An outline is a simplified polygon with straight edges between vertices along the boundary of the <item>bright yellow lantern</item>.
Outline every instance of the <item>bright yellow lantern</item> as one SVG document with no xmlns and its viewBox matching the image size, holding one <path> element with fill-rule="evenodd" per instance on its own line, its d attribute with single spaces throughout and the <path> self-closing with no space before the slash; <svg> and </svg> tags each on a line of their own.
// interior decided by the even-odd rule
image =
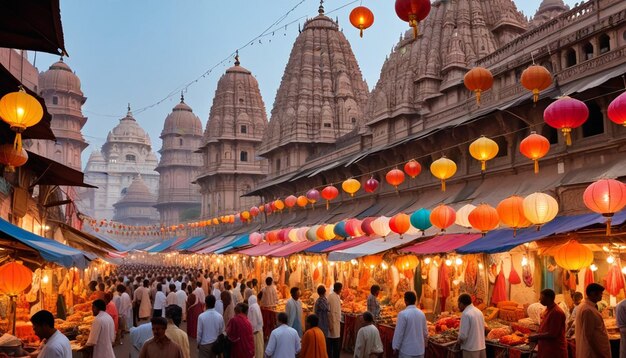
<svg viewBox="0 0 626 358">
<path fill-rule="evenodd" d="M 10 125 L 11 129 L 16 132 L 15 142 L 14 144 L 18 152 L 21 151 L 22 144 L 21 139 L 21 133 L 27 128 L 36 125 L 43 117 L 43 107 L 37 99 L 24 91 L 24 89 L 20 87 L 19 91 L 6 94 L 0 100 L 0 118 Z"/>
<path fill-rule="evenodd" d="M 455 162 L 443 156 L 443 157 L 433 162 L 430 166 L 430 170 L 433 176 L 441 180 L 441 185 L 442 191 L 446 191 L 445 180 L 450 178 L 457 172 L 457 167 Z"/>
<path fill-rule="evenodd" d="M 594 256 L 591 249 L 579 243 L 575 240 L 571 240 L 555 250 L 554 258 L 558 266 L 575 273 L 579 272 L 582 268 L 589 267 L 593 262 Z"/>
<path fill-rule="evenodd" d="M 328 224 L 324 226 L 323 236 L 324 240 L 331 240 L 335 238 L 336 236 L 336 234 L 334 232 L 335 225 L 333 224 Z"/>
<path fill-rule="evenodd" d="M 280 199 L 278 199 L 274 201 L 275 206 L 278 211 L 282 211 L 285 207 L 285 206 L 284 202 Z"/>
<path fill-rule="evenodd" d="M 400 256 L 395 260 L 394 264 L 399 270 L 404 271 L 409 270 L 413 270 L 418 266 L 419 262 L 416 256 L 412 255 L 408 255 L 404 256 Z"/>
<path fill-rule="evenodd" d="M 342 183 L 342 189 L 346 192 L 352 196 L 360 189 L 361 185 L 359 181 L 355 179 L 351 178 L 346 180 Z"/>
<path fill-rule="evenodd" d="M 558 202 L 552 196 L 542 193 L 533 193 L 523 199 L 523 206 L 524 216 L 533 224 L 539 226 L 546 224 L 555 218 L 559 210 Z"/>
<path fill-rule="evenodd" d="M 470 144 L 469 150 L 472 157 L 477 160 L 481 162 L 481 171 L 485 172 L 486 168 L 486 161 L 490 160 L 496 157 L 498 153 L 499 149 L 498 144 L 494 141 L 484 136 L 482 136 Z"/>
</svg>

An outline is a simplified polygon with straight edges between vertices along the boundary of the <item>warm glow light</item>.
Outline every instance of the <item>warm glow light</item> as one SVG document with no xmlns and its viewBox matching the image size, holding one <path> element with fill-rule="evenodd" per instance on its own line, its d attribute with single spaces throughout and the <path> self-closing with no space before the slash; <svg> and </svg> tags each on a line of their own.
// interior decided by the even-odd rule
<svg viewBox="0 0 626 358">
<path fill-rule="evenodd" d="M 445 263 L 447 266 L 451 266 L 452 265 L 452 261 L 450 259 L 446 259 L 445 262 Z"/>
<path fill-rule="evenodd" d="M 358 261 L 354 259 L 353 259 L 349 262 L 353 263 L 351 264 L 356 266 L 358 263 Z"/>
<path fill-rule="evenodd" d="M 478 266 L 479 270 L 483 270 L 484 268 L 484 267 L 483 263 L 479 263 Z"/>
<path fill-rule="evenodd" d="M 603 251 L 608 252 L 606 253 L 610 252 L 610 251 L 609 247 L 605 245 L 605 246 L 602 247 Z"/>
<path fill-rule="evenodd" d="M 607 257 L 607 263 L 612 264 L 615 262 L 615 258 L 611 255 Z"/>
<path fill-rule="evenodd" d="M 335 266 L 335 262 L 333 261 L 331 261 L 330 264 L 331 267 L 334 267 Z"/>
<path fill-rule="evenodd" d="M 45 285 L 46 284 L 49 282 L 49 277 L 50 276 L 47 275 L 43 276 L 42 281 Z"/>
<path fill-rule="evenodd" d="M 277 258 L 276 258 L 273 260 L 274 264 L 278 264 L 279 263 L 279 259 Z"/>
<path fill-rule="evenodd" d="M 461 258 L 457 257 L 455 261 L 455 264 L 458 266 L 463 264 L 463 260 Z"/>
<path fill-rule="evenodd" d="M 382 261 L 381 266 L 383 270 L 387 270 L 388 269 L 388 265 L 384 262 L 383 263 Z"/>
<path fill-rule="evenodd" d="M 460 282 L 458 279 L 456 279 L 452 281 L 453 285 L 458 286 Z"/>
<path fill-rule="evenodd" d="M 320 261 L 318 261 L 317 266 L 319 268 L 323 267 L 322 266 L 322 262 Z"/>
<path fill-rule="evenodd" d="M 528 265 L 528 260 L 526 256 L 524 256 L 521 261 L 521 265 L 524 266 Z"/>
<path fill-rule="evenodd" d="M 424 263 L 427 265 L 431 263 L 431 259 L 430 257 L 427 257 L 424 259 Z"/>
<path fill-rule="evenodd" d="M 623 267 L 621 270 L 623 274 L 626 274 L 626 267 Z"/>
</svg>

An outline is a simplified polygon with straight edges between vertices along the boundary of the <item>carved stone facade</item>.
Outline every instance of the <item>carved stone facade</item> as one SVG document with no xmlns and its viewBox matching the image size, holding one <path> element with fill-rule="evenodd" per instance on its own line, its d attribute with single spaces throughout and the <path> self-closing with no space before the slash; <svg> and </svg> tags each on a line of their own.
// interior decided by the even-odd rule
<svg viewBox="0 0 626 358">
<path fill-rule="evenodd" d="M 160 224 L 168 226 L 195 219 L 200 215 L 200 206 L 201 200 L 199 186 L 191 182 L 196 178 L 202 165 L 202 155 L 195 151 L 201 146 L 202 138 L 202 123 L 181 96 L 181 102 L 175 106 L 165 120 L 164 127 L 161 134 L 162 144 L 160 161 L 156 171 L 160 173 L 158 197 L 156 207 L 160 214 Z"/>
<path fill-rule="evenodd" d="M 121 199 L 113 205 L 115 209 L 115 214 L 113 220 L 127 225 L 144 226 L 152 225 L 158 223 L 158 212 L 154 207 L 156 203 L 156 198 L 143 180 L 141 175 L 137 175 L 133 180 L 126 190 Z"/>
<path fill-rule="evenodd" d="M 241 210 L 247 210 L 250 206 L 258 204 L 258 198 L 240 197 L 249 192 L 267 172 L 266 160 L 258 157 L 258 148 L 267 126 L 267 115 L 257 81 L 251 73 L 240 65 L 237 57 L 235 65 L 227 70 L 218 83 L 206 128 L 202 146 L 198 151 L 202 153 L 204 164 L 195 182 L 201 186 L 202 202 L 201 218 L 206 218 L 223 213 L 231 213 Z"/>
<path fill-rule="evenodd" d="M 564 4 L 563 0 L 543 0 L 538 10 L 533 18 L 531 22 L 531 27 L 536 27 L 548 21 L 549 21 L 570 9 L 567 5 Z"/>
<path fill-rule="evenodd" d="M 112 219 L 114 215 L 114 204 L 120 200 L 136 176 L 141 175 L 143 181 L 152 195 L 156 195 L 159 182 L 159 174 L 154 170 L 157 166 L 157 158 L 151 147 L 151 142 L 147 133 L 142 129 L 133 116 L 129 108 L 127 115 L 120 120 L 119 124 L 108 133 L 106 141 L 101 150 L 92 152 L 85 168 L 85 181 L 98 187 L 98 189 L 88 189 L 81 192 L 79 206 L 82 211 L 91 216 L 100 219 Z M 158 214 L 155 209 L 154 221 L 159 222 Z"/>
<path fill-rule="evenodd" d="M 340 30 L 337 23 L 324 15 L 324 10 L 320 6 L 319 15 L 306 22 L 292 49 L 273 107 L 268 127 L 258 153 L 268 159 L 269 169 L 268 181 L 282 174 L 295 171 L 306 163 L 307 157 L 318 153 L 336 142 L 338 138 L 358 129 L 363 122 L 363 113 L 368 93 L 368 89 L 348 41 Z"/>
</svg>

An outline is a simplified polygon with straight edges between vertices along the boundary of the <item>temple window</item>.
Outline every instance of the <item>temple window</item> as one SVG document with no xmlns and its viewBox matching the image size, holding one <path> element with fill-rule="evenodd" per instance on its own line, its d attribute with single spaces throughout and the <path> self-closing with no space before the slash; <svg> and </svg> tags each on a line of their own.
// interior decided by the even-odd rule
<svg viewBox="0 0 626 358">
<path fill-rule="evenodd" d="M 243 162 L 247 162 L 248 160 L 248 155 L 247 151 L 244 151 L 240 152 L 240 161 Z"/>
<path fill-rule="evenodd" d="M 240 128 L 240 133 L 245 134 L 247 134 L 247 126 L 245 125 L 241 125 Z"/>
<path fill-rule="evenodd" d="M 610 38 L 608 35 L 604 34 L 602 35 L 601 35 L 599 39 L 600 52 L 601 54 L 611 51 Z"/>
<path fill-rule="evenodd" d="M 583 46 L 584 61 L 585 60 L 589 60 L 593 58 L 594 50 L 593 45 L 590 43 L 588 43 Z"/>
<path fill-rule="evenodd" d="M 576 56 L 576 52 L 574 49 L 570 48 L 566 53 L 566 67 L 570 67 L 576 65 L 577 61 Z"/>
<path fill-rule="evenodd" d="M 136 158 L 135 155 L 129 154 L 127 154 L 125 158 L 127 162 L 136 162 Z"/>
<path fill-rule="evenodd" d="M 53 105 L 57 105 L 58 103 L 58 98 L 57 96 L 53 96 L 52 99 L 52 103 Z"/>
</svg>

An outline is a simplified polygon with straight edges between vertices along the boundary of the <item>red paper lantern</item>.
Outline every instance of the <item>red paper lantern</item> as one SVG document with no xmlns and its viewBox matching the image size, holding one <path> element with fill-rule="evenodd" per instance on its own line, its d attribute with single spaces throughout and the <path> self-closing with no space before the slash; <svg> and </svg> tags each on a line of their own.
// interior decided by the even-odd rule
<svg viewBox="0 0 626 358">
<path fill-rule="evenodd" d="M 278 233 L 277 238 L 278 236 L 278 240 L 284 243 L 290 241 L 288 235 L 292 228 L 285 228 L 278 231 Z"/>
<path fill-rule="evenodd" d="M 326 200 L 326 205 L 327 211 L 329 208 L 329 202 L 334 199 L 338 196 L 339 192 L 337 188 L 331 185 L 326 187 L 321 191 L 321 194 L 322 198 Z"/>
<path fill-rule="evenodd" d="M 394 186 L 397 191 L 398 187 L 398 186 L 404 182 L 405 178 L 404 172 L 398 169 L 391 169 L 386 175 L 386 180 L 389 184 Z"/>
<path fill-rule="evenodd" d="M 611 219 L 614 213 L 621 211 L 626 205 L 626 184 L 616 180 L 610 179 L 601 179 L 589 185 L 583 193 L 583 200 L 585 204 L 589 209 L 606 217 L 607 217 L 607 235 L 611 235 Z"/>
<path fill-rule="evenodd" d="M 498 213 L 496 209 L 491 206 L 487 204 L 480 204 L 469 214 L 468 219 L 473 228 L 477 230 L 482 232 L 483 234 L 491 230 L 495 229 L 498 225 L 500 221 Z"/>
<path fill-rule="evenodd" d="M 355 219 L 354 218 L 346 221 L 345 229 L 347 234 L 351 237 L 355 237 L 362 236 L 364 233 L 361 228 L 361 220 Z"/>
<path fill-rule="evenodd" d="M 364 189 L 367 193 L 372 193 L 376 191 L 379 185 L 379 181 L 372 177 L 365 182 Z"/>
<path fill-rule="evenodd" d="M 280 230 L 273 230 L 268 232 L 267 231 L 265 238 L 266 236 L 266 241 L 271 244 L 279 241 L 278 234 Z"/>
<path fill-rule="evenodd" d="M 289 195 L 291 196 L 286 197 L 284 202 L 287 207 L 291 209 L 293 207 L 296 205 L 297 199 L 294 195 Z"/>
<path fill-rule="evenodd" d="M 490 90 L 493 85 L 494 80 L 491 71 L 485 68 L 481 67 L 476 67 L 465 74 L 464 78 L 464 83 L 467 89 L 475 93 L 477 103 L 480 107 L 481 94 L 485 91 Z"/>
<path fill-rule="evenodd" d="M 402 235 L 408 231 L 410 227 L 410 216 L 404 213 L 400 213 L 395 215 L 390 219 L 389 224 L 390 229 L 394 232 Z"/>
<path fill-rule="evenodd" d="M 395 5 L 395 10 L 398 17 L 402 20 L 409 23 L 409 26 L 413 28 L 414 37 L 417 38 L 418 32 L 418 23 L 427 17 L 430 12 L 431 8 L 430 0 L 396 0 Z"/>
<path fill-rule="evenodd" d="M 363 38 L 363 30 L 367 29 L 367 28 L 371 27 L 374 22 L 374 15 L 371 10 L 364 6 L 358 6 L 352 10 L 349 16 L 350 23 L 356 28 L 360 30 L 360 37 Z"/>
<path fill-rule="evenodd" d="M 361 223 L 361 228 L 363 232 L 367 235 L 372 235 L 374 234 L 374 230 L 372 228 L 372 222 L 377 219 L 374 217 L 368 217 L 364 219 L 363 219 Z"/>
<path fill-rule="evenodd" d="M 542 66 L 533 64 L 525 70 L 523 72 L 520 79 L 521 84 L 528 90 L 533 92 L 533 101 L 536 102 L 538 101 L 540 92 L 548 88 L 552 83 L 552 76 L 546 68 Z"/>
<path fill-rule="evenodd" d="M 420 174 L 422 169 L 420 164 L 416 160 L 412 159 L 404 165 L 404 170 L 408 176 L 409 175 L 412 179 L 413 179 Z"/>
<path fill-rule="evenodd" d="M 624 92 L 610 103 L 608 109 L 608 116 L 610 120 L 622 126 L 626 126 L 626 92 Z"/>
<path fill-rule="evenodd" d="M 0 267 L 0 277 L 2 278 L 0 281 L 0 292 L 1 292 L 9 296 L 16 296 L 22 293 L 27 287 L 31 285 L 33 272 L 28 268 L 20 263 L 14 261 L 5 264 Z"/>
<path fill-rule="evenodd" d="M 440 228 L 443 231 L 450 226 L 455 223 L 456 217 L 456 213 L 454 209 L 446 205 L 442 204 L 433 209 L 430 215 L 430 220 L 433 226 Z"/>
<path fill-rule="evenodd" d="M 589 110 L 585 103 L 579 100 L 566 96 L 560 98 L 549 105 L 544 112 L 544 121 L 550 126 L 557 129 L 560 129 L 566 138 L 566 145 L 571 146 L 571 132 L 573 128 L 579 127 L 589 118 Z"/>
<path fill-rule="evenodd" d="M 522 154 L 528 158 L 534 161 L 534 171 L 536 175 L 539 170 L 539 165 L 538 160 L 544 157 L 549 151 L 550 147 L 550 143 L 548 139 L 543 136 L 536 133 L 537 132 L 532 131 L 530 135 L 521 141 L 519 149 Z"/>
<path fill-rule="evenodd" d="M 22 148 L 18 149 L 12 144 L 2 144 L 0 147 L 0 163 L 4 165 L 6 172 L 14 172 L 16 167 L 19 167 L 25 164 L 28 160 L 28 155 L 26 151 Z"/>
</svg>

